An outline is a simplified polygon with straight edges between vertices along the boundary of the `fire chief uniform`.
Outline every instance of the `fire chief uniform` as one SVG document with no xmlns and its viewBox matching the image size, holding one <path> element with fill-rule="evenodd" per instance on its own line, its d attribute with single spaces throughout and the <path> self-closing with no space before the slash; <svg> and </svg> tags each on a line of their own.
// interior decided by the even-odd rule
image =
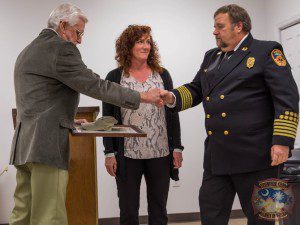
<svg viewBox="0 0 300 225">
<path fill-rule="evenodd" d="M 238 194 L 243 210 L 248 218 L 248 224 L 274 224 L 270 222 L 258 220 L 251 205 L 251 197 L 254 185 L 257 181 L 278 176 L 279 167 L 271 167 L 271 151 L 272 145 L 281 145 L 288 146 L 292 149 L 296 135 L 298 120 L 298 90 L 292 75 L 290 66 L 283 55 L 281 45 L 276 42 L 255 40 L 250 33 L 228 60 L 224 60 L 222 52 L 217 48 L 209 50 L 205 55 L 202 65 L 192 82 L 171 90 L 176 98 L 176 105 L 173 109 L 178 112 L 199 105 L 202 101 L 205 112 L 205 124 L 207 135 L 205 143 L 203 180 L 199 196 L 202 224 L 207 225 L 220 225 L 227 224 L 235 194 Z"/>
</svg>

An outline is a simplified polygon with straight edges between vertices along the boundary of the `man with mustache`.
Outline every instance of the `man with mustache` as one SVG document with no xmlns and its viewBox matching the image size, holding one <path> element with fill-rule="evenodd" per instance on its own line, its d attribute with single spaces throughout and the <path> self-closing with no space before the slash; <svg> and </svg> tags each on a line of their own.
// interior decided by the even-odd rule
<svg viewBox="0 0 300 225">
<path fill-rule="evenodd" d="M 165 103 L 175 111 L 181 111 L 196 106 L 202 102 L 206 115 L 205 124 L 208 136 L 205 141 L 204 166 L 203 180 L 199 196 L 201 219 L 203 225 L 227 225 L 235 195 L 239 197 L 243 211 L 248 219 L 248 225 L 271 225 L 275 222 L 259 219 L 254 212 L 251 202 L 251 198 L 254 186 L 259 181 L 270 178 L 277 178 L 282 167 L 282 163 L 286 161 L 294 144 L 298 122 L 298 103 L 299 97 L 297 87 L 292 75 L 290 66 L 286 60 L 281 45 L 276 42 L 255 40 L 251 34 L 251 20 L 246 10 L 239 6 L 234 4 L 221 7 L 214 14 L 214 33 L 218 48 L 211 49 L 206 53 L 200 69 L 192 82 L 170 91 L 161 90 L 161 95 Z"/>
</svg>

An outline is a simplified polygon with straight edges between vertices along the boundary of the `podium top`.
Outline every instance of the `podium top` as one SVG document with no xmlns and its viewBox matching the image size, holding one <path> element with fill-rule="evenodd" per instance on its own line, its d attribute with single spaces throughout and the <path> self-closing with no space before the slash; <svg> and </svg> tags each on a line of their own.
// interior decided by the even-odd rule
<svg viewBox="0 0 300 225">
<path fill-rule="evenodd" d="M 81 127 L 83 126 L 75 126 L 75 129 L 72 130 L 72 135 L 75 136 L 84 136 L 103 137 L 147 137 L 147 134 L 137 127 L 133 125 L 114 125 L 111 130 L 103 131 L 91 131 L 85 130 Z"/>
</svg>

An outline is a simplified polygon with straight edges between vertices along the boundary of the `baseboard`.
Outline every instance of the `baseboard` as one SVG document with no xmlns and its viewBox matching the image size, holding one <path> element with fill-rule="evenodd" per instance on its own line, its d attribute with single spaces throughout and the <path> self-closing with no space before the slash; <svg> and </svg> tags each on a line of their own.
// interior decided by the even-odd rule
<svg viewBox="0 0 300 225">
<path fill-rule="evenodd" d="M 200 219 L 200 214 L 199 212 L 195 212 L 193 213 L 182 213 L 168 214 L 168 219 L 169 223 L 186 222 L 190 222 L 199 221 Z M 107 218 L 99 219 L 99 224 L 104 225 L 119 225 L 119 218 L 117 217 L 113 217 L 115 218 Z M 231 214 L 231 218 L 244 218 L 245 216 L 242 210 L 232 210 Z M 148 220 L 148 216 L 140 216 L 139 218 L 140 224 L 147 224 Z"/>
<path fill-rule="evenodd" d="M 168 219 L 170 223 L 183 222 L 190 222 L 199 221 L 200 219 L 200 214 L 199 212 L 195 212 L 193 213 L 182 213 L 168 214 Z M 107 218 L 99 219 L 99 224 L 104 225 L 119 225 L 119 218 L 117 217 L 113 217 L 115 218 Z M 245 216 L 242 210 L 232 210 L 231 214 L 231 218 L 244 218 Z M 140 223 L 143 224 L 147 224 L 148 220 L 148 216 L 140 216 L 139 219 Z M 9 225 L 7 224 L 0 224 L 1 225 Z"/>
</svg>

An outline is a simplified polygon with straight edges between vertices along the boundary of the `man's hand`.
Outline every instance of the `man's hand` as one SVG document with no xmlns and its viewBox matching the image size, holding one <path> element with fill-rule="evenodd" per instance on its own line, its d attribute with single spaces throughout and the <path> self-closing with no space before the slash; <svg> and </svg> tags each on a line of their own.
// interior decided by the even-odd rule
<svg viewBox="0 0 300 225">
<path fill-rule="evenodd" d="M 162 101 L 163 99 L 164 104 L 168 104 L 173 105 L 175 100 L 174 95 L 170 92 L 166 90 L 160 90 L 160 94 Z"/>
<path fill-rule="evenodd" d="M 146 103 L 152 103 L 156 105 L 157 107 L 161 107 L 163 106 L 163 102 L 160 96 L 160 89 L 155 88 L 148 91 L 149 92 L 144 92 L 140 93 L 141 95 L 141 102 Z"/>
<path fill-rule="evenodd" d="M 82 123 L 86 123 L 89 122 L 85 119 L 74 119 L 74 124 L 77 125 L 81 125 Z"/>
<path fill-rule="evenodd" d="M 117 162 L 115 156 L 111 156 L 113 157 L 106 157 L 105 160 L 105 166 L 107 171 L 110 175 L 114 177 L 116 176 L 117 166 Z"/>
<path fill-rule="evenodd" d="M 173 151 L 173 160 L 174 168 L 177 169 L 181 167 L 182 165 L 182 163 L 183 159 L 182 154 L 181 152 L 177 152 Z"/>
<path fill-rule="evenodd" d="M 289 153 L 289 147 L 287 146 L 277 145 L 273 145 L 271 149 L 271 156 L 272 162 L 271 164 L 272 166 L 276 166 L 287 161 Z"/>
</svg>

